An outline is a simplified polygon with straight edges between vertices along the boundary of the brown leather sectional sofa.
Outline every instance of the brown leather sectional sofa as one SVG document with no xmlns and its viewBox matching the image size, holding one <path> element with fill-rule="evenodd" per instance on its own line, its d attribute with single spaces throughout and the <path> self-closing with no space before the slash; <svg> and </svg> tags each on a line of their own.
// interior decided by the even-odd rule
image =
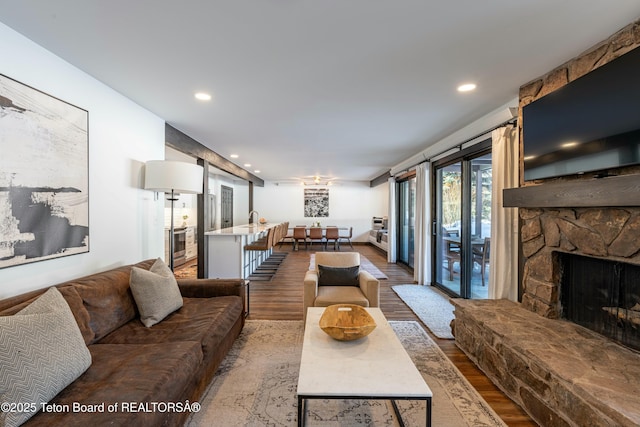
<svg viewBox="0 0 640 427">
<path fill-rule="evenodd" d="M 83 405 L 118 404 L 118 412 L 100 411 L 100 405 L 97 412 L 75 412 L 66 410 L 46 413 L 41 411 L 27 421 L 24 426 L 96 426 L 100 425 L 129 426 L 174 426 L 184 424 L 191 412 L 181 406 L 197 402 L 244 325 L 244 280 L 194 279 L 178 280 L 184 306 L 149 329 L 141 323 L 129 285 L 131 265 L 114 269 L 57 285 L 72 311 L 91 354 L 92 362 L 88 370 L 56 396 L 50 403 L 62 405 Z M 0 301 L 0 315 L 14 315 L 46 290 L 42 289 Z M 155 260 L 148 260 L 134 265 L 148 270 Z"/>
</svg>

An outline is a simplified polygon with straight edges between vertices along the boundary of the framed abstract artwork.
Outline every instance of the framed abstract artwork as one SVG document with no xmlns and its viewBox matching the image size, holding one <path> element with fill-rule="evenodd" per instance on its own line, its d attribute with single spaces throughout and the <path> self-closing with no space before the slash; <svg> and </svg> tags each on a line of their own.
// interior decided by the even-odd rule
<svg viewBox="0 0 640 427">
<path fill-rule="evenodd" d="M 325 188 L 304 188 L 304 217 L 329 217 L 329 189 Z"/>
<path fill-rule="evenodd" d="M 88 111 L 82 109 L 0 74 L 0 268 L 82 253 L 89 251 Z"/>
</svg>

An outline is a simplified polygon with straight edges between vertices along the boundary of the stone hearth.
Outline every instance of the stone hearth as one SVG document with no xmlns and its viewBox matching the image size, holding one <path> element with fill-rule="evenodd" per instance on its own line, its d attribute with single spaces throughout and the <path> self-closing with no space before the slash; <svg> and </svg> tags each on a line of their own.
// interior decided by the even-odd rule
<svg viewBox="0 0 640 427">
<path fill-rule="evenodd" d="M 455 342 L 504 392 L 525 409 L 536 422 L 545 427 L 550 426 L 640 426 L 640 408 L 638 404 L 640 393 L 640 354 L 616 344 L 604 337 L 568 321 L 544 318 L 509 300 L 474 300 L 452 299 L 455 309 Z"/>
</svg>

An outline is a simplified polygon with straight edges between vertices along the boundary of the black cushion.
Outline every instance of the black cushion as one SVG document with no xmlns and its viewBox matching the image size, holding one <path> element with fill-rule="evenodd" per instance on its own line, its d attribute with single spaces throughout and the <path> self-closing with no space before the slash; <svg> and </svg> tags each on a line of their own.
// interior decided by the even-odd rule
<svg viewBox="0 0 640 427">
<path fill-rule="evenodd" d="M 359 266 L 345 267 L 334 267 L 318 265 L 318 286 L 359 286 L 358 274 L 359 272 Z"/>
</svg>

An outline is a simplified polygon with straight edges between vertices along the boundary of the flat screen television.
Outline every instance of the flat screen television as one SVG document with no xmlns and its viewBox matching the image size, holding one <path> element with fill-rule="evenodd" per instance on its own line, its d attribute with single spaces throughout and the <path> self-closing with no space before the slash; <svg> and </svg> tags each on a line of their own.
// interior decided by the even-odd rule
<svg viewBox="0 0 640 427">
<path fill-rule="evenodd" d="M 640 164 L 640 48 L 637 48 L 525 106 L 523 112 L 524 181 L 607 170 L 615 168 Z"/>
</svg>

